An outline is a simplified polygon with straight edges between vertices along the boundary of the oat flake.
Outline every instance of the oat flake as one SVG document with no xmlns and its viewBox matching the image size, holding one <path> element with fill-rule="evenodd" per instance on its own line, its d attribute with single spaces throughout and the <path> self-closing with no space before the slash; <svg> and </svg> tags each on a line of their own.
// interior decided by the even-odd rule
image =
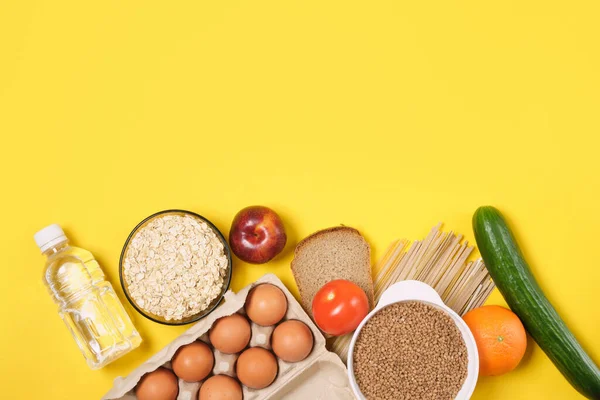
<svg viewBox="0 0 600 400">
<path fill-rule="evenodd" d="M 129 243 L 124 260 L 124 275 L 130 295 L 136 304 L 146 312 L 159 316 L 167 320 L 180 320 L 194 315 L 206 309 L 214 299 L 220 295 L 227 271 L 228 263 L 223 244 L 212 228 L 203 221 L 187 215 L 162 215 L 151 220 L 136 232 Z"/>
</svg>

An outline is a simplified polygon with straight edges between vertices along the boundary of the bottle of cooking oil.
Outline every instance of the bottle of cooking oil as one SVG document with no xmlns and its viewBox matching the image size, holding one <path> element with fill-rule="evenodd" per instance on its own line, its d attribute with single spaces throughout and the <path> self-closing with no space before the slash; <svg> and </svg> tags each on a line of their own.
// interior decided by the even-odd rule
<svg viewBox="0 0 600 400">
<path fill-rule="evenodd" d="M 141 342 L 141 338 L 118 298 L 111 284 L 106 280 L 102 269 L 89 251 L 71 246 L 61 227 L 55 224 L 43 229 L 34 235 L 34 239 L 47 259 L 43 275 L 43 280 L 59 309 L 59 313 L 76 341 L 90 368 L 97 370 L 139 346 Z"/>
</svg>

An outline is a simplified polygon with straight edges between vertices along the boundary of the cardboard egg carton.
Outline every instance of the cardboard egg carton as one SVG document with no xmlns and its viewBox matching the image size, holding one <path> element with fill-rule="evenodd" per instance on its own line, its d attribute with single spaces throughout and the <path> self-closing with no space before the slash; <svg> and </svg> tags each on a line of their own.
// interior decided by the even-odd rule
<svg viewBox="0 0 600 400">
<path fill-rule="evenodd" d="M 112 389 L 103 396 L 102 400 L 137 400 L 134 389 L 144 375 L 162 366 L 171 369 L 170 360 L 181 346 L 200 340 L 210 345 L 208 331 L 217 319 L 236 313 L 245 314 L 244 307 L 247 295 L 252 288 L 260 284 L 269 283 L 279 287 L 284 293 L 288 301 L 288 308 L 284 320 L 295 319 L 302 321 L 311 329 L 314 339 L 313 349 L 305 360 L 295 363 L 289 363 L 277 358 L 278 366 L 278 376 L 269 387 L 258 390 L 242 386 L 244 400 L 277 400 L 281 399 L 300 400 L 354 400 L 355 398 L 350 387 L 345 366 L 337 355 L 326 350 L 324 337 L 283 283 L 274 274 L 268 274 L 236 293 L 229 291 L 225 294 L 225 302 L 210 314 L 181 335 L 125 377 L 116 377 Z M 224 374 L 236 378 L 235 363 L 240 354 L 224 354 L 211 347 L 216 358 L 212 374 Z M 270 341 L 274 326 L 264 327 L 251 322 L 252 336 L 248 347 L 262 347 L 271 351 Z M 202 382 L 186 382 L 179 378 L 179 389 L 178 400 L 197 400 Z"/>
</svg>

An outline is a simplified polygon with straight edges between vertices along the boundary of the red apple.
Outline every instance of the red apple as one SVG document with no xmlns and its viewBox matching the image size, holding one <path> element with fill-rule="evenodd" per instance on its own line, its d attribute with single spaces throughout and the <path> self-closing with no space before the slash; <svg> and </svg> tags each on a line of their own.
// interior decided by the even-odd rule
<svg viewBox="0 0 600 400">
<path fill-rule="evenodd" d="M 237 213 L 233 220 L 229 236 L 229 242 L 232 250 L 237 257 L 244 261 L 255 264 L 260 264 L 268 262 L 276 256 L 284 249 L 287 238 L 283 224 L 277 213 L 268 207 L 260 206 L 251 206 L 243 209 Z"/>
</svg>

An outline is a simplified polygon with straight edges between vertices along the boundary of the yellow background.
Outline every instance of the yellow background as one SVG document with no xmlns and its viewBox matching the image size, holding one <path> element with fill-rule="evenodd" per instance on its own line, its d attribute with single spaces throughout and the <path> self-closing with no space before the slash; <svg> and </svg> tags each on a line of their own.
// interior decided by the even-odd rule
<svg viewBox="0 0 600 400">
<path fill-rule="evenodd" d="M 472 240 L 471 215 L 480 204 L 496 204 L 508 217 L 542 287 L 593 358 L 600 362 L 599 263 L 597 259 L 600 191 L 598 146 L 600 97 L 600 7 L 597 1 L 337 1 L 296 0 L 276 1 L 0 1 L 0 162 L 2 181 L 2 255 L 0 353 L 3 399 L 99 399 L 117 375 L 125 375 L 187 328 L 161 326 L 134 314 L 134 321 L 145 339 L 143 347 L 100 371 L 89 371 L 41 283 L 42 262 L 31 235 L 53 221 L 63 225 L 75 244 L 94 252 L 119 293 L 118 258 L 127 234 L 144 217 L 163 208 L 185 208 L 205 215 L 227 235 L 234 213 L 251 203 L 271 206 L 284 217 L 290 240 L 284 255 L 266 266 L 249 266 L 236 259 L 233 286 L 236 291 L 266 272 L 274 272 L 296 291 L 289 267 L 294 243 L 314 230 L 342 223 L 360 229 L 372 245 L 374 262 L 395 237 L 422 238 L 438 220 Z M 521 367 L 505 376 L 480 380 L 474 399 L 580 399 L 539 348 L 532 344 Z M 504 303 L 497 291 L 488 302 Z"/>
</svg>

